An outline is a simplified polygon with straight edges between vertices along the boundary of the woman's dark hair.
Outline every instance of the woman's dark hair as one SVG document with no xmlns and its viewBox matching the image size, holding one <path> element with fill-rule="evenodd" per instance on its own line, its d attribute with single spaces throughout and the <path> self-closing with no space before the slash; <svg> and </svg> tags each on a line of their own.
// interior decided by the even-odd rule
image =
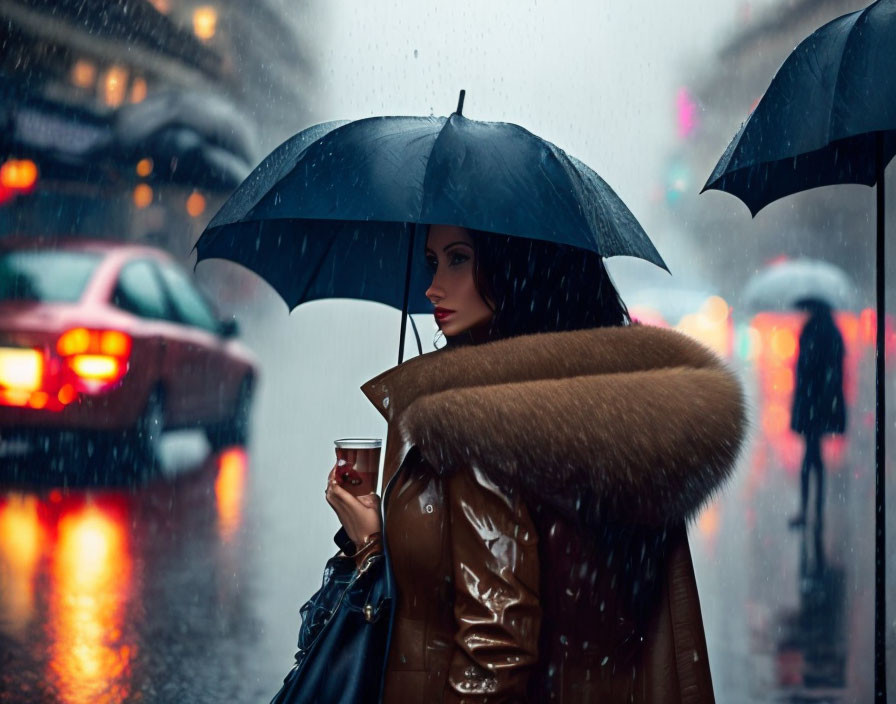
<svg viewBox="0 0 896 704">
<path fill-rule="evenodd" d="M 474 282 L 479 293 L 495 312 L 486 337 L 496 339 L 534 333 L 566 331 L 607 326 L 630 325 L 630 316 L 605 267 L 601 256 L 591 251 L 544 241 L 469 230 L 474 247 Z M 467 344 L 473 340 L 470 334 L 462 334 L 445 339 L 448 345 Z"/>
</svg>

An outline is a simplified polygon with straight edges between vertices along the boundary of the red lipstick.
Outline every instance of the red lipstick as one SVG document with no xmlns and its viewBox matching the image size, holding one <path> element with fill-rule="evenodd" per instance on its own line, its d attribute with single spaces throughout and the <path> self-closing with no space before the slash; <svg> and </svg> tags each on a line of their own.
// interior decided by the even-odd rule
<svg viewBox="0 0 896 704">
<path fill-rule="evenodd" d="M 434 309 L 434 315 L 437 321 L 441 321 L 445 319 L 456 311 L 439 307 Z"/>
</svg>

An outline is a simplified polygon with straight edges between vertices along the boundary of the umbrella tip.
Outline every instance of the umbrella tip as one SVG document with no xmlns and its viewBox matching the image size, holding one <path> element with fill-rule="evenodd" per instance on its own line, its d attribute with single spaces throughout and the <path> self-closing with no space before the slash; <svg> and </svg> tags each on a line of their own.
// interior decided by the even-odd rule
<svg viewBox="0 0 896 704">
<path fill-rule="evenodd" d="M 462 113 L 465 96 L 465 90 L 461 89 L 459 95 L 459 97 L 456 111 L 455 111 L 457 115 L 462 116 Z"/>
</svg>

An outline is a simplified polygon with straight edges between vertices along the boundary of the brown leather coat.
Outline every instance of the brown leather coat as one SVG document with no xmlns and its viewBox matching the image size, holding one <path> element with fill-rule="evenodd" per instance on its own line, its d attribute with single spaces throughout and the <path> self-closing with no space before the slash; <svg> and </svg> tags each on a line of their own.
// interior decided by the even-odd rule
<svg viewBox="0 0 896 704">
<path fill-rule="evenodd" d="M 387 704 L 422 702 L 708 702 L 713 700 L 705 640 L 685 524 L 732 470 L 744 431 L 744 406 L 738 381 L 711 352 L 679 333 L 641 326 L 522 336 L 471 347 L 448 349 L 415 358 L 368 381 L 361 389 L 389 421 L 385 463 L 385 532 L 399 595 L 387 667 L 384 700 Z"/>
</svg>

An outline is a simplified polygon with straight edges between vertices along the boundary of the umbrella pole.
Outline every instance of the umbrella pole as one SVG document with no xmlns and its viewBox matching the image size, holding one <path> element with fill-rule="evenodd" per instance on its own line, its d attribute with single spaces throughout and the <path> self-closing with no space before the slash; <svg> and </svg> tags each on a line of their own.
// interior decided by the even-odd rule
<svg viewBox="0 0 896 704">
<path fill-rule="evenodd" d="M 417 226 L 416 223 L 404 223 L 408 233 L 409 242 L 406 269 L 406 274 L 403 300 L 398 358 L 398 364 L 402 364 L 408 315 L 409 291 L 409 287 L 412 268 L 412 260 L 414 249 L 414 240 Z"/>
<path fill-rule="evenodd" d="M 418 350 L 418 355 L 422 355 L 422 345 L 418 330 L 415 322 L 412 316 L 408 314 L 408 319 L 410 323 L 415 336 L 416 341 Z"/>
<path fill-rule="evenodd" d="M 876 238 L 876 305 L 877 309 L 876 350 L 875 455 L 875 499 L 876 503 L 875 520 L 875 701 L 881 703 L 886 702 L 886 601 L 885 578 L 885 433 L 886 417 L 885 394 L 885 270 L 885 190 L 884 135 L 880 131 L 877 135 L 877 180 L 876 187 L 877 215 Z"/>
</svg>

